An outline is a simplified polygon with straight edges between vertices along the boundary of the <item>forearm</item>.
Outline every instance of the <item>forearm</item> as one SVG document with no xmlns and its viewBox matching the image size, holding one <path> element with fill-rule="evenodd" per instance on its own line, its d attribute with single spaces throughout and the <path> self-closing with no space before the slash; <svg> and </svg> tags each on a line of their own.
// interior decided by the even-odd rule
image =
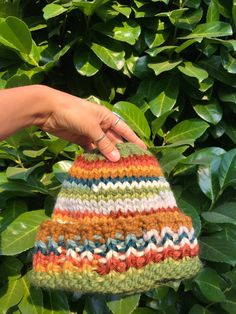
<svg viewBox="0 0 236 314">
<path fill-rule="evenodd" d="M 16 132 L 21 129 L 36 123 L 40 124 L 50 113 L 49 104 L 44 101 L 45 96 L 46 98 L 47 87 L 38 85 L 30 85 L 32 86 L 18 87 L 4 90 L 0 90 L 0 141 L 8 137 Z"/>
</svg>

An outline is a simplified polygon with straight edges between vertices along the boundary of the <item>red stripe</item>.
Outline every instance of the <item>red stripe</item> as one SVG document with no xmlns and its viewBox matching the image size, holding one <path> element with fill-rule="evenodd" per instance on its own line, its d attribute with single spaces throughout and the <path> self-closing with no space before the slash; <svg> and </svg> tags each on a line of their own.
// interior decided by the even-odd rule
<svg viewBox="0 0 236 314">
<path fill-rule="evenodd" d="M 73 168 L 76 167 L 82 168 L 86 170 L 104 168 L 117 168 L 129 166 L 136 166 L 134 165 L 141 166 L 146 166 L 151 165 L 160 167 L 159 166 L 157 160 L 152 156 L 145 155 L 143 156 L 131 156 L 126 158 L 122 157 L 120 158 L 119 163 L 110 162 L 109 160 L 100 160 L 90 161 L 86 160 L 83 156 L 78 156 L 76 160 L 75 160 L 73 164 Z"/>
<path fill-rule="evenodd" d="M 126 217 L 144 216 L 160 212 L 180 212 L 179 208 L 175 207 L 171 208 L 170 207 L 166 208 L 162 208 L 147 210 L 141 212 L 135 211 L 137 212 L 129 211 L 125 213 L 119 210 L 118 212 L 112 211 L 108 213 L 110 214 L 104 214 L 92 213 L 88 211 L 83 212 L 79 211 L 69 211 L 65 209 L 64 210 L 57 208 L 54 209 L 53 217 L 56 215 L 60 215 L 66 218 L 66 217 L 75 219 L 86 218 L 91 218 L 96 217 L 100 218 L 109 216 L 111 218 L 123 217 L 128 218 Z"/>
<path fill-rule="evenodd" d="M 133 267 L 137 269 L 140 269 L 147 265 L 151 263 L 158 263 L 163 261 L 168 258 L 172 258 L 174 260 L 180 260 L 185 257 L 194 257 L 198 255 L 199 251 L 199 247 L 198 243 L 192 250 L 189 245 L 185 244 L 180 250 L 176 250 L 172 247 L 167 247 L 163 252 L 159 253 L 154 251 L 150 251 L 141 257 L 137 257 L 132 254 L 124 260 L 120 260 L 114 257 L 110 258 L 105 264 L 97 262 L 98 263 L 94 262 L 102 257 L 98 255 L 93 255 L 93 260 L 91 263 L 86 257 L 81 261 L 76 260 L 70 256 L 66 256 L 66 249 L 58 256 L 51 252 L 49 256 L 45 256 L 40 252 L 39 252 L 33 256 L 33 264 L 35 268 L 38 264 L 45 267 L 45 271 L 47 271 L 47 265 L 52 263 L 56 266 L 60 266 L 60 271 L 64 271 L 63 266 L 66 261 L 70 262 L 75 268 L 74 271 L 79 271 L 80 268 L 86 269 L 86 265 L 91 270 L 91 266 L 95 271 L 101 275 L 105 275 L 112 271 L 122 273 Z"/>
</svg>

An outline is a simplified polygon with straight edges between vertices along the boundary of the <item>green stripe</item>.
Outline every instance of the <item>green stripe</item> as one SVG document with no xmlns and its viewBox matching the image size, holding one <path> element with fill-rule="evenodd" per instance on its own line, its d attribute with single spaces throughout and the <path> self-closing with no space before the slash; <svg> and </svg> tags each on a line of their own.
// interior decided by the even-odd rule
<svg viewBox="0 0 236 314">
<path fill-rule="evenodd" d="M 133 155 L 144 156 L 144 155 L 153 156 L 151 152 L 147 151 L 132 143 L 118 143 L 116 146 L 120 153 L 121 157 L 125 157 L 126 158 Z M 103 160 L 107 159 L 97 150 L 94 150 L 93 153 L 84 153 L 83 156 L 85 159 L 89 161 Z"/>
<path fill-rule="evenodd" d="M 112 272 L 106 275 L 101 276 L 96 271 L 85 271 L 80 273 L 76 272 L 65 271 L 64 273 L 55 273 L 52 271 L 46 273 L 42 272 L 30 272 L 29 279 L 34 285 L 47 288 L 59 289 L 89 293 L 135 293 L 149 290 L 158 286 L 167 281 L 172 282 L 178 280 L 186 279 L 195 276 L 202 266 L 198 257 L 191 258 L 187 257 L 178 261 L 169 258 L 159 263 L 151 263 L 141 269 L 130 268 L 127 272 L 123 273 Z"/>
<path fill-rule="evenodd" d="M 131 200 L 135 198 L 139 199 L 153 197 L 157 195 L 160 195 L 160 192 L 169 192 L 172 190 L 168 187 L 164 187 L 160 188 L 154 187 L 155 188 L 135 189 L 127 189 L 123 190 L 119 189 L 113 190 L 112 189 L 106 190 L 99 190 L 99 192 L 94 192 L 91 190 L 87 190 L 79 188 L 62 188 L 58 196 L 61 197 L 72 198 L 76 199 L 78 198 L 82 200 L 93 200 L 97 201 L 100 200 L 104 200 L 131 199 Z"/>
</svg>

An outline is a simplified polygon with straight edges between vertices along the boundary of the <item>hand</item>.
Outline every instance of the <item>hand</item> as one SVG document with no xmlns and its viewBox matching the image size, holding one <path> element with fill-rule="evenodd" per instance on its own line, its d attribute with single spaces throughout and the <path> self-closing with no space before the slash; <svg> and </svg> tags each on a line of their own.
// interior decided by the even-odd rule
<svg viewBox="0 0 236 314">
<path fill-rule="evenodd" d="M 136 144 L 146 149 L 146 146 L 142 140 L 131 130 L 123 120 L 119 119 L 116 115 L 106 108 L 102 106 L 71 95 L 51 88 L 45 87 L 44 101 L 49 104 L 49 108 L 52 108 L 43 121 L 34 123 L 38 125 L 45 131 L 72 142 L 80 145 L 86 149 L 90 150 L 96 147 L 100 150 L 102 154 L 110 160 L 115 161 L 119 160 L 120 156 L 119 152 L 115 146 L 115 144 L 123 142 L 123 139 Z"/>
</svg>

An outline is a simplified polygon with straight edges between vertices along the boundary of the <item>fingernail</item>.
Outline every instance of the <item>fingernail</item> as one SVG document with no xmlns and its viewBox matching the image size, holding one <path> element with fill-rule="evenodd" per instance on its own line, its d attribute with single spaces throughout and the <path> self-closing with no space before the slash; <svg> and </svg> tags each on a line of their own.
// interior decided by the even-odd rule
<svg viewBox="0 0 236 314">
<path fill-rule="evenodd" d="M 114 162 L 119 160 L 120 159 L 120 155 L 119 151 L 115 150 L 113 150 L 110 154 L 109 153 L 107 157 L 112 161 L 114 161 Z"/>
</svg>

